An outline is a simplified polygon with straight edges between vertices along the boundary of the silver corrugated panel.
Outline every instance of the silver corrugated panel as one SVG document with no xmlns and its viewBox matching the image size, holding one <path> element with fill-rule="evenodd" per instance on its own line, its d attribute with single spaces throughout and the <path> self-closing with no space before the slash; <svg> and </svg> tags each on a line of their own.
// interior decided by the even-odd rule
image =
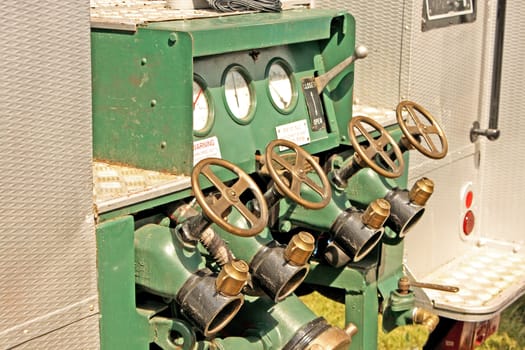
<svg viewBox="0 0 525 350">
<path fill-rule="evenodd" d="M 0 29 L 0 50 L 3 54 L 0 76 L 0 141 L 0 186 L 2 190 L 0 226 L 0 343 L 3 348 L 13 347 L 44 335 L 58 344 L 77 344 L 77 348 L 90 349 L 98 347 L 97 317 L 90 317 L 90 327 L 79 327 L 73 342 L 60 339 L 64 333 L 55 331 L 97 313 L 96 254 L 92 194 L 90 60 L 89 7 L 88 1 L 56 2 L 28 2 L 8 1 L 2 3 L 0 13 L 4 23 Z M 79 345 L 78 339 L 83 339 L 86 343 Z"/>
<path fill-rule="evenodd" d="M 490 228 L 487 233 L 488 237 L 495 238 L 503 236 L 512 241 L 525 243 L 525 230 L 523 226 L 522 215 L 523 200 L 525 193 L 523 185 L 523 170 L 525 162 L 525 119 L 522 114 L 525 109 L 525 74 L 523 66 L 525 54 L 525 33 L 522 28 L 525 3 L 517 1 L 507 1 L 505 37 L 503 53 L 501 96 L 499 118 L 500 137 L 495 143 L 482 139 L 481 167 L 483 176 L 482 185 L 484 190 L 482 218 L 481 226 Z M 481 120 L 481 127 L 486 128 L 488 124 L 488 120 Z"/>
<path fill-rule="evenodd" d="M 13 348 L 14 350 L 57 349 L 55 350 L 64 349 L 94 350 L 99 348 L 97 339 L 91 339 L 92 335 L 98 333 L 98 315 L 94 315 L 66 326 L 52 333 L 47 334 L 20 345 Z"/>
<path fill-rule="evenodd" d="M 490 83 L 486 75 L 487 64 L 492 62 L 492 54 L 491 45 L 493 34 L 485 28 L 496 14 L 482 3 L 478 3 L 476 22 L 454 25 L 425 32 L 421 31 L 421 18 L 423 1 L 416 1 L 410 14 L 414 24 L 411 37 L 410 59 L 406 63 L 409 67 L 409 81 L 406 96 L 426 107 L 444 127 L 449 143 L 449 152 L 446 158 L 437 161 L 427 158 L 415 151 L 410 152 L 410 183 L 422 176 L 430 177 L 436 183 L 434 197 L 429 201 L 425 215 L 407 238 L 406 252 L 409 264 L 420 278 L 461 256 L 470 252 L 478 238 L 485 233 L 478 229 L 466 239 L 462 234 L 462 224 L 463 216 L 466 211 L 462 198 L 462 190 L 471 182 L 476 193 L 480 193 L 479 172 L 477 161 L 476 146 L 470 142 L 469 133 L 472 124 L 485 111 L 488 101 L 485 97 L 486 88 L 490 90 Z M 478 197 L 476 205 L 480 205 Z"/>
<path fill-rule="evenodd" d="M 357 104 L 374 107 L 387 108 L 394 108 L 399 101 L 400 95 L 400 87 L 399 76 L 401 68 L 401 62 L 400 58 L 402 39 L 405 32 L 404 27 L 408 25 L 409 17 L 404 15 L 403 3 L 394 1 L 371 1 L 339 0 L 335 1 L 327 0 L 316 0 L 314 3 L 316 8 L 332 8 L 345 9 L 355 17 L 356 23 L 356 43 L 364 45 L 369 49 L 369 54 L 366 59 L 356 63 L 355 82 L 355 88 L 354 93 Z"/>
</svg>

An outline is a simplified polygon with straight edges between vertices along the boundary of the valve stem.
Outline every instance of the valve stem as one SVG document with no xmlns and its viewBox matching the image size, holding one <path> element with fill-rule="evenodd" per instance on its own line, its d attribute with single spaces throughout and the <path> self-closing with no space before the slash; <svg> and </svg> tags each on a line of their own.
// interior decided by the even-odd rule
<svg viewBox="0 0 525 350">
<path fill-rule="evenodd" d="M 212 256 L 215 261 L 221 266 L 223 266 L 233 261 L 235 258 L 232 252 L 225 242 L 221 237 L 217 235 L 213 229 L 209 227 L 201 234 L 200 239 L 201 242 L 207 250 Z"/>
</svg>

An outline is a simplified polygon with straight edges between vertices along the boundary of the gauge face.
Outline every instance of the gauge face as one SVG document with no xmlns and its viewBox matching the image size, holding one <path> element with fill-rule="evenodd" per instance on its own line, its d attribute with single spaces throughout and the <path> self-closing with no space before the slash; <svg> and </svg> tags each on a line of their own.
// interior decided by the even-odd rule
<svg viewBox="0 0 525 350">
<path fill-rule="evenodd" d="M 283 111 L 289 110 L 292 105 L 295 93 L 293 84 L 291 78 L 290 69 L 281 61 L 276 61 L 269 66 L 268 73 L 268 80 L 270 96 L 273 103 L 277 108 Z"/>
<path fill-rule="evenodd" d="M 212 110 L 210 102 L 208 93 L 204 86 L 206 86 L 198 79 L 193 79 L 193 130 L 195 134 L 202 134 L 209 130 L 211 126 L 213 119 Z"/>
<path fill-rule="evenodd" d="M 248 122 L 251 114 L 254 99 L 249 81 L 248 81 L 246 73 L 243 72 L 240 67 L 235 66 L 227 71 L 224 81 L 225 97 L 228 108 L 235 119 L 241 122 Z"/>
</svg>

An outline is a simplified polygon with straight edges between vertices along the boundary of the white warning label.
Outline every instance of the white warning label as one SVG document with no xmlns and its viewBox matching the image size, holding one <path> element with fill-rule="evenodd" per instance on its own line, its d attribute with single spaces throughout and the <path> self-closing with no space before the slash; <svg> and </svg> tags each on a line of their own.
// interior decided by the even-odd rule
<svg viewBox="0 0 525 350">
<path fill-rule="evenodd" d="M 194 141 L 193 146 L 193 165 L 197 164 L 201 160 L 207 158 L 222 158 L 218 138 L 215 136 L 209 138 L 197 141 Z"/>
<path fill-rule="evenodd" d="M 302 145 L 307 144 L 311 141 L 307 124 L 307 120 L 300 120 L 298 121 L 282 125 L 276 127 L 277 138 L 292 141 L 298 145 Z"/>
</svg>

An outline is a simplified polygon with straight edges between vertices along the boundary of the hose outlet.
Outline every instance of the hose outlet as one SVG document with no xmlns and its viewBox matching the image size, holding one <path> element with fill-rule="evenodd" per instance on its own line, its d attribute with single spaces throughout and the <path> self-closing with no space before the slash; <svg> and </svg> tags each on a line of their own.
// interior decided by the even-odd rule
<svg viewBox="0 0 525 350">
<path fill-rule="evenodd" d="M 350 208 L 340 214 L 334 223 L 331 230 L 333 234 L 333 242 L 339 247 L 355 262 L 362 260 L 380 241 L 384 231 L 383 227 L 374 228 L 363 223 L 363 212 L 354 208 Z M 369 222 L 372 222 L 375 226 L 380 221 L 385 219 L 378 220 L 375 214 L 367 214 Z"/>
<path fill-rule="evenodd" d="M 285 250 L 284 253 L 286 261 L 293 265 L 297 266 L 301 266 L 306 264 L 311 256 L 314 250 L 315 246 L 315 239 L 309 232 L 302 231 L 292 237 Z"/>
<path fill-rule="evenodd" d="M 306 264 L 302 265 L 295 265 L 287 261 L 286 256 L 286 247 L 274 241 L 269 243 L 256 254 L 250 264 L 252 270 L 251 274 L 255 284 L 259 287 L 272 299 L 276 302 L 281 301 L 294 292 L 297 287 L 304 281 L 310 267 Z"/>
<path fill-rule="evenodd" d="M 207 337 L 215 334 L 224 328 L 234 317 L 240 309 L 245 299 L 241 293 L 233 296 L 225 295 L 216 291 L 216 279 L 209 270 L 205 269 L 193 274 L 183 286 L 177 295 L 176 301 L 180 311 L 189 321 Z"/>
<path fill-rule="evenodd" d="M 388 226 L 402 238 L 407 234 L 410 230 L 421 218 L 424 213 L 425 209 L 424 207 L 410 200 L 409 193 L 407 190 L 394 189 L 388 192 L 385 198 L 391 205 L 390 215 L 385 224 Z M 417 196 L 419 200 L 421 196 Z"/>
<path fill-rule="evenodd" d="M 223 266 L 215 282 L 216 291 L 224 295 L 229 296 L 234 296 L 238 295 L 247 283 L 249 276 L 249 267 L 247 263 L 242 260 L 233 260 Z"/>
<path fill-rule="evenodd" d="M 431 179 L 424 177 L 416 181 L 416 182 L 409 192 L 409 201 L 414 204 L 421 206 L 425 206 L 428 200 L 433 193 L 434 189 L 434 183 Z"/>
</svg>

